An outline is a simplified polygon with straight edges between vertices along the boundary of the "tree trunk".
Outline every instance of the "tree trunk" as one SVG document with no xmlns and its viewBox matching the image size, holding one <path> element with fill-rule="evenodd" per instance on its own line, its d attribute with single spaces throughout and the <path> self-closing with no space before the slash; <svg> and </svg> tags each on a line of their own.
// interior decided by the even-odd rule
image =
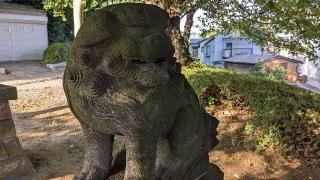
<svg viewBox="0 0 320 180">
<path fill-rule="evenodd" d="M 80 27 L 83 22 L 83 7 L 81 3 L 81 0 L 73 0 L 73 9 L 74 25 L 74 36 L 76 36 L 78 31 Z"/>
<path fill-rule="evenodd" d="M 175 53 L 174 56 L 181 65 L 184 66 L 187 64 L 188 52 L 183 36 L 181 35 L 180 26 L 180 17 L 178 16 L 170 18 L 170 20 L 168 30 L 169 33 L 171 37 L 172 43 L 175 49 Z"/>
<path fill-rule="evenodd" d="M 183 37 L 181 34 L 180 27 L 180 19 L 181 11 L 180 6 L 186 1 L 182 0 L 174 1 L 175 0 L 170 1 L 166 0 L 144 0 L 144 3 L 149 4 L 156 5 L 168 12 L 170 18 L 169 21 L 169 25 L 167 31 L 169 36 L 171 37 L 172 43 L 175 49 L 175 53 L 174 56 L 177 60 L 177 62 L 181 63 L 182 66 L 186 65 L 188 56 L 188 50 L 185 45 Z"/>
<path fill-rule="evenodd" d="M 199 8 L 195 5 L 192 5 L 187 13 L 186 18 L 186 20 L 184 28 L 184 33 L 183 35 L 185 42 L 187 50 L 189 47 L 189 41 L 191 33 L 191 29 L 193 25 L 194 21 L 193 20 L 194 15 L 198 9 Z"/>
</svg>

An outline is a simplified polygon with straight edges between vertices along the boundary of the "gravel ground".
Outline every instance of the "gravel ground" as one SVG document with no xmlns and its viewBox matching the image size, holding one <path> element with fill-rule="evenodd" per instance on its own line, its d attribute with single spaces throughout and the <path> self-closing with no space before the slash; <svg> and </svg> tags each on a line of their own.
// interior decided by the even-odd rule
<svg viewBox="0 0 320 180">
<path fill-rule="evenodd" d="M 62 80 L 60 76 L 40 79 L 30 80 L 12 80 L 1 83 L 17 86 L 19 99 L 10 102 L 18 136 L 24 149 L 34 165 L 41 179 L 72 179 L 74 171 L 79 168 L 84 157 L 84 148 L 83 135 L 79 124 L 68 108 L 64 93 L 62 87 Z M 241 143 L 242 137 L 241 133 L 246 119 L 250 114 L 249 110 L 245 109 L 229 110 L 223 107 L 217 107 L 211 106 L 206 109 L 220 120 L 219 133 L 220 144 L 213 150 L 209 153 L 210 157 L 210 161 L 218 165 L 225 172 L 225 179 L 298 179 L 320 179 L 319 176 L 320 169 L 307 167 L 303 165 L 297 160 L 285 160 L 278 156 L 278 153 L 269 150 L 264 152 L 258 153 L 247 151 L 243 144 Z"/>
</svg>

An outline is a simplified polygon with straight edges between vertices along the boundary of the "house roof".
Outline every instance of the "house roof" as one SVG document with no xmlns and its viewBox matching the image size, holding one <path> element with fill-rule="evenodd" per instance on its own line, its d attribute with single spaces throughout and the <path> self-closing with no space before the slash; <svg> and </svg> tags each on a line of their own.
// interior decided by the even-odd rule
<svg viewBox="0 0 320 180">
<path fill-rule="evenodd" d="M 215 36 L 210 36 L 212 37 L 209 37 L 207 41 L 206 41 L 204 45 L 206 45 L 210 42 L 215 39 Z"/>
<path fill-rule="evenodd" d="M 198 44 L 204 41 L 208 40 L 208 38 L 200 38 L 198 39 L 190 39 L 190 45 Z"/>
<path fill-rule="evenodd" d="M 0 5 L 1 13 L 17 14 L 26 15 L 33 15 L 46 16 L 46 12 L 40 9 L 37 9 L 30 5 L 18 4 L 19 3 L 4 2 L 0 0 Z"/>
<path fill-rule="evenodd" d="M 197 44 L 203 40 L 205 39 L 190 39 L 190 44 Z"/>
<path fill-rule="evenodd" d="M 7 2 L 1 2 L 0 0 L 0 8 L 13 9 L 35 9 L 33 6 L 29 5 L 15 3 Z"/>
<path fill-rule="evenodd" d="M 241 64 L 256 64 L 260 61 L 271 61 L 277 59 L 282 59 L 293 62 L 298 63 L 303 63 L 303 62 L 299 60 L 293 59 L 278 55 L 238 55 L 240 56 L 236 56 L 229 58 L 221 60 L 223 62 L 229 62 Z"/>
</svg>

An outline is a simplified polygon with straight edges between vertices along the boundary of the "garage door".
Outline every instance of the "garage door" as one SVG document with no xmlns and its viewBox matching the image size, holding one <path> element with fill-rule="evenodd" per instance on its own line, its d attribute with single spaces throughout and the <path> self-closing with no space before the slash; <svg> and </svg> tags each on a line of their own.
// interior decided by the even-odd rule
<svg viewBox="0 0 320 180">
<path fill-rule="evenodd" d="M 42 55 L 48 44 L 47 33 L 46 25 L 42 24 L 13 23 L 0 23 L 0 61 L 10 61 L 33 60 L 38 60 L 42 59 Z"/>
<path fill-rule="evenodd" d="M 11 30 L 12 31 L 10 23 L 1 23 L 0 21 L 0 62 L 3 61 L 10 61 L 14 59 L 13 54 L 13 47 L 12 34 Z"/>
</svg>

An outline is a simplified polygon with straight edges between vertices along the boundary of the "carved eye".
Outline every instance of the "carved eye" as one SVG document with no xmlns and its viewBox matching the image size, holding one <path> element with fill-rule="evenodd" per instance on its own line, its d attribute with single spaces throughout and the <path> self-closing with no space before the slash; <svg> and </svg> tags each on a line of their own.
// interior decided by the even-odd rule
<svg viewBox="0 0 320 180">
<path fill-rule="evenodd" d="M 82 68 L 87 69 L 91 69 L 95 68 L 95 67 L 99 62 L 98 56 L 91 50 L 87 48 L 79 48 L 76 53 L 76 60 L 77 64 L 81 66 Z"/>
<path fill-rule="evenodd" d="M 89 92 L 89 94 L 95 97 L 98 97 L 102 95 L 106 90 L 107 81 L 108 81 L 107 75 L 101 72 L 91 72 L 91 73 L 87 75 L 86 82 L 87 85 L 86 86 Z"/>
<path fill-rule="evenodd" d="M 123 59 L 121 55 L 112 55 L 108 57 L 106 58 L 108 58 L 106 66 L 107 74 L 113 77 L 120 77 L 125 73 L 126 65 L 127 67 L 126 60 Z"/>
</svg>

